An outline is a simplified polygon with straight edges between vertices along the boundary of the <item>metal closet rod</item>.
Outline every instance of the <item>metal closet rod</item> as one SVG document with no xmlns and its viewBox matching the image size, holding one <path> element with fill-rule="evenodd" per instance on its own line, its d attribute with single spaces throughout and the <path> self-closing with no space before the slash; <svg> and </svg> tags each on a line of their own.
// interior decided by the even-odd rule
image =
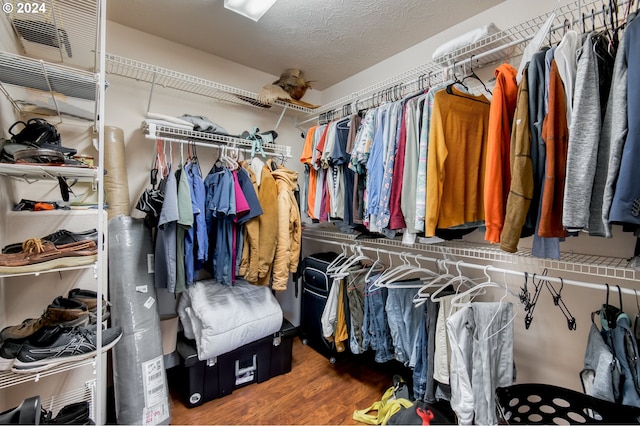
<svg viewBox="0 0 640 426">
<path fill-rule="evenodd" d="M 482 265 L 461 261 L 456 261 L 449 259 L 428 257 L 423 255 L 410 252 L 399 252 L 367 246 L 359 243 L 348 244 L 341 242 L 329 240 L 319 240 L 313 237 L 303 235 L 303 238 L 318 242 L 325 244 L 340 245 L 344 247 L 358 248 L 384 254 L 399 256 L 406 255 L 410 258 L 433 262 L 444 262 L 445 264 L 488 272 L 505 273 L 523 278 L 526 272 L 496 267 L 489 265 Z M 544 280 L 561 284 L 606 291 L 617 291 L 617 285 L 609 285 L 609 287 L 603 284 L 598 284 L 544 275 Z M 620 286 L 620 289 L 623 294 L 636 295 L 636 290 Z M 447 255 L 444 251 L 442 255 Z M 532 273 L 527 273 L 532 276 Z"/>
<path fill-rule="evenodd" d="M 154 140 L 159 140 L 165 142 L 177 143 L 182 144 L 187 144 L 209 148 L 218 148 L 229 147 L 247 153 L 251 153 L 251 148 L 234 145 L 233 142 L 229 144 L 222 142 L 212 142 L 208 143 L 182 139 L 160 136 L 150 137 L 149 135 L 145 135 L 147 139 Z M 280 152 L 268 152 L 265 150 L 270 149 L 263 147 L 267 156 L 291 158 L 291 155 Z M 261 153 L 256 152 L 257 155 Z"/>
</svg>

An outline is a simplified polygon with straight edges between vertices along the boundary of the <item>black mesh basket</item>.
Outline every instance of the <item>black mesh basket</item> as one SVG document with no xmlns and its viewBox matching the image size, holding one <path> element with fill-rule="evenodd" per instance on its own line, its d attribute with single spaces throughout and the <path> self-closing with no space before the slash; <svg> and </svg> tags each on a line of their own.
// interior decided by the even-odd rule
<svg viewBox="0 0 640 426">
<path fill-rule="evenodd" d="M 640 408 L 617 404 L 600 399 L 572 390 L 545 384 L 519 384 L 513 386 L 498 388 L 496 392 L 497 403 L 500 416 L 505 424 L 546 424 L 550 425 L 585 424 L 640 424 Z"/>
</svg>

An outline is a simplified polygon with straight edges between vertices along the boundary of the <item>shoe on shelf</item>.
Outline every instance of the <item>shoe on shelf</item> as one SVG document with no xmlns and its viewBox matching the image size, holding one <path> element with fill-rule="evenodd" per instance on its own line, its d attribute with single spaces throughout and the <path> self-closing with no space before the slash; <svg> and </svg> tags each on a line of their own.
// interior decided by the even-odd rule
<svg viewBox="0 0 640 426">
<path fill-rule="evenodd" d="M 59 296 L 48 306 L 40 318 L 28 319 L 24 320 L 21 324 L 7 327 L 0 331 L 0 337 L 3 341 L 8 339 L 19 340 L 23 340 L 33 335 L 42 328 L 60 325 L 69 326 L 83 326 L 89 324 L 89 313 L 87 307 L 84 303 Z"/>
<path fill-rule="evenodd" d="M 89 313 L 89 324 L 95 324 L 97 321 L 97 292 L 92 290 L 76 288 L 69 291 L 68 298 L 83 303 L 87 306 Z M 102 305 L 102 322 L 109 318 L 108 306 L 111 304 L 105 299 L 103 294 Z"/>
<path fill-rule="evenodd" d="M 51 341 L 41 345 L 27 341 L 23 344 L 16 357 L 11 370 L 15 373 L 28 373 L 41 372 L 64 363 L 80 361 L 97 355 L 97 326 L 88 327 L 63 327 L 57 337 Z M 119 341 L 122 335 L 122 328 L 118 326 L 102 330 L 101 348 L 102 352 L 109 350 Z"/>
<path fill-rule="evenodd" d="M 44 424 L 67 425 L 71 424 L 78 425 L 93 425 L 95 424 L 90 417 L 90 405 L 88 401 L 82 401 L 80 402 L 72 403 L 65 406 L 59 410 L 56 416 L 52 418 L 52 412 L 43 410 L 40 420 L 40 424 Z"/>
<path fill-rule="evenodd" d="M 50 242 L 57 246 L 68 244 L 85 240 L 93 240 L 97 245 L 98 239 L 98 233 L 96 229 L 91 229 L 80 232 L 73 232 L 65 229 L 61 229 L 41 238 L 41 240 L 49 241 Z M 5 246 L 2 250 L 2 254 L 9 254 L 23 252 L 23 242 L 19 243 L 15 243 Z"/>
<path fill-rule="evenodd" d="M 37 272 L 48 270 L 56 268 L 80 266 L 94 263 L 97 259 L 97 246 L 95 242 L 91 240 L 85 240 L 57 246 L 49 241 L 37 239 L 31 239 L 23 242 L 23 251 L 11 254 L 0 254 L 0 273 L 14 273 Z"/>
<path fill-rule="evenodd" d="M 1 413 L 0 414 L 0 424 L 4 425 L 15 424 L 34 425 L 38 425 L 41 413 L 41 401 L 40 396 L 33 396 L 24 400 L 17 406 Z"/>
<path fill-rule="evenodd" d="M 10 339 L 4 340 L 0 346 L 0 371 L 10 371 L 13 365 L 13 363 L 24 342 L 28 340 L 39 345 L 45 344 L 57 336 L 61 329 L 60 327 L 55 326 L 53 327 L 43 327 L 27 339 Z"/>
</svg>

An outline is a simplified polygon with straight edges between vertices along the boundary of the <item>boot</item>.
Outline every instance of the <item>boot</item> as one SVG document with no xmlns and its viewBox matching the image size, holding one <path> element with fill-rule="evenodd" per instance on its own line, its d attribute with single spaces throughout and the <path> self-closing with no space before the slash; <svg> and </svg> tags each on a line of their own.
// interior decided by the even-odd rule
<svg viewBox="0 0 640 426">
<path fill-rule="evenodd" d="M 60 325 L 69 326 L 86 326 L 89 321 L 89 316 L 87 307 L 84 303 L 59 296 L 49 305 L 41 317 L 36 319 L 28 319 L 24 321 L 19 325 L 10 326 L 5 328 L 0 332 L 0 336 L 2 340 L 12 339 L 16 340 L 25 339 L 31 336 L 43 327 Z"/>
</svg>

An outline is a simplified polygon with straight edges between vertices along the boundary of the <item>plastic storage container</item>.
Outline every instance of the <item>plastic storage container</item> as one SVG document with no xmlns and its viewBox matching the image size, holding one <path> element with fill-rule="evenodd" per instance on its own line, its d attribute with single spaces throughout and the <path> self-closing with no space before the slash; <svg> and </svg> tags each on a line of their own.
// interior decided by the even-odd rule
<svg viewBox="0 0 640 426">
<path fill-rule="evenodd" d="M 213 359 L 202 361 L 198 359 L 195 340 L 186 339 L 181 333 L 178 338 L 177 347 L 181 362 L 170 382 L 172 386 L 178 386 L 186 406 L 191 407 L 198 406 L 205 402 L 231 394 L 234 389 L 253 383 L 261 383 L 271 378 L 291 371 L 293 337 L 297 334 L 297 330 L 286 318 L 279 332 L 247 344 Z"/>
</svg>

